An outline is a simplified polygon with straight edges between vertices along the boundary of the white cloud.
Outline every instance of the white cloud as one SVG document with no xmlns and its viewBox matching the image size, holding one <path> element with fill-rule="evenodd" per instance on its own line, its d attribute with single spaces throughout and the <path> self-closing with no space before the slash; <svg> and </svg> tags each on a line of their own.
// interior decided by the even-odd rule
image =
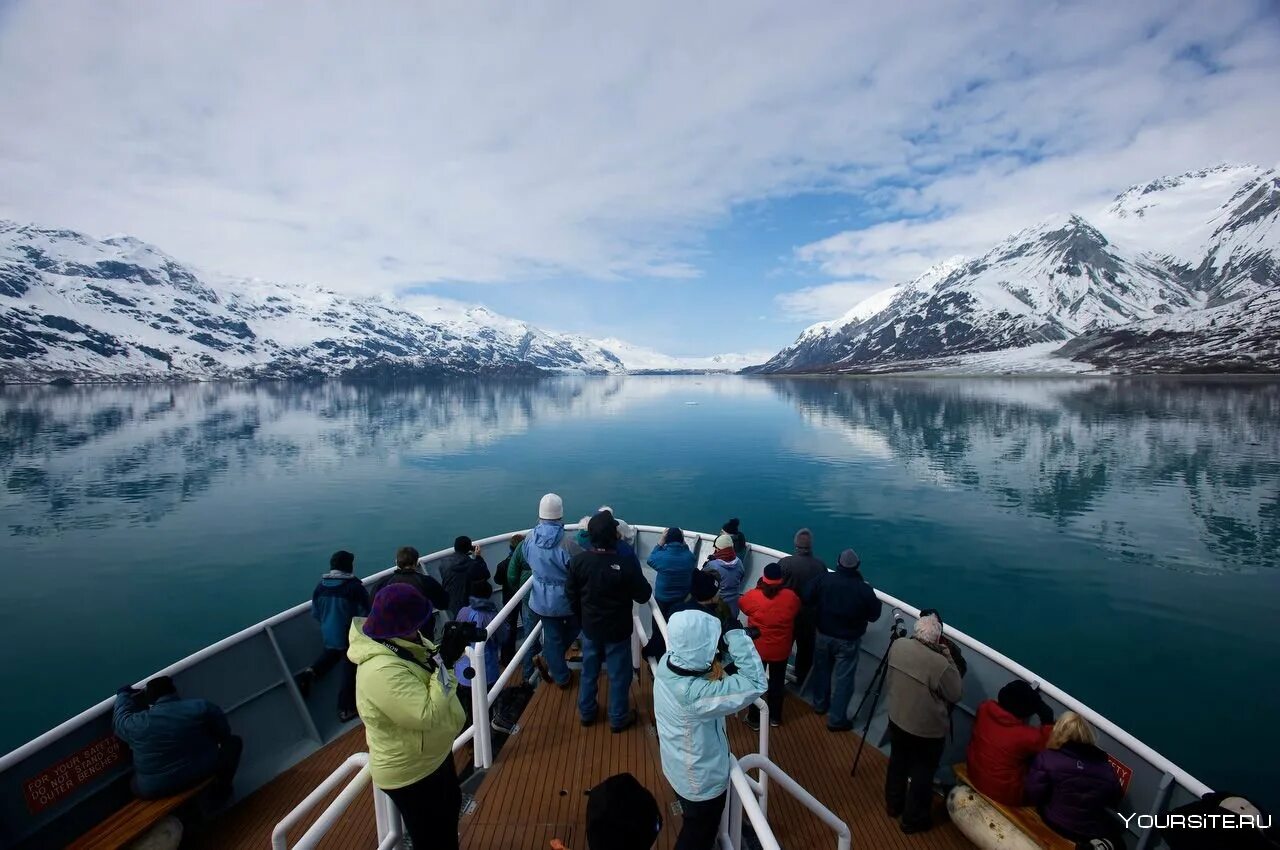
<svg viewBox="0 0 1280 850">
<path fill-rule="evenodd" d="M 845 281 L 809 287 L 776 295 L 774 301 L 785 319 L 810 321 L 827 320 L 843 313 L 852 306 L 884 289 L 885 285 L 879 281 L 849 282 Z"/>
<path fill-rule="evenodd" d="M 315 280 L 347 291 L 381 291 L 421 281 L 525 281 L 566 274 L 596 278 L 667 277 L 690 289 L 708 258 L 700 236 L 737 204 L 816 187 L 861 193 L 886 223 L 812 244 L 799 254 L 835 277 L 889 281 L 909 277 L 940 257 L 975 251 L 1038 214 L 1099 200 L 1127 183 L 1225 158 L 1253 160 L 1280 156 L 1280 34 L 1267 0 L 1051 4 L 985 0 L 927 5 L 832 2 L 785 8 L 762 0 L 729 5 L 568 3 L 503 6 L 388 3 L 377 8 L 292 2 L 261 4 L 29 0 L 7 4 L 0 16 L 0 214 L 100 232 L 128 231 L 209 268 L 284 280 Z M 1209 77 L 1186 50 L 1193 43 L 1226 69 Z"/>
</svg>

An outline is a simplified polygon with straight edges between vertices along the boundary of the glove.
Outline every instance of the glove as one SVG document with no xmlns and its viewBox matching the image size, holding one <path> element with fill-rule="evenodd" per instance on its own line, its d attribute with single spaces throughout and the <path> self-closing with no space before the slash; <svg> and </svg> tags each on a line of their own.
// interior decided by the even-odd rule
<svg viewBox="0 0 1280 850">
<path fill-rule="evenodd" d="M 1041 725 L 1046 726 L 1054 723 L 1054 715 L 1052 709 L 1041 699 L 1038 707 L 1036 713 Z"/>
<path fill-rule="evenodd" d="M 761 633 L 760 629 L 757 627 L 748 627 L 744 630 L 746 635 L 753 640 L 759 639 Z"/>
<path fill-rule="evenodd" d="M 449 668 L 453 668 L 456 663 L 465 653 L 466 645 L 465 634 L 459 629 L 450 628 L 446 627 L 439 646 L 439 653 L 442 660 Z"/>
<path fill-rule="evenodd" d="M 722 636 L 727 636 L 731 631 L 740 630 L 746 631 L 740 620 L 732 618 L 722 626 Z"/>
</svg>

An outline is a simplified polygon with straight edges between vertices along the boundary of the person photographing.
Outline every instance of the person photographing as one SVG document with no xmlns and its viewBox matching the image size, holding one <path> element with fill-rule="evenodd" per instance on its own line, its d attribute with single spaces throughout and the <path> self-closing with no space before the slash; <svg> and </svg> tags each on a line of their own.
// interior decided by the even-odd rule
<svg viewBox="0 0 1280 850">
<path fill-rule="evenodd" d="M 753 703 L 767 688 L 764 666 L 750 637 L 736 620 L 723 629 L 724 653 L 738 672 L 726 674 L 726 665 L 716 657 L 723 638 L 721 620 L 704 610 L 675 611 L 668 624 L 669 648 L 655 671 L 654 704 L 663 773 L 679 798 L 684 819 L 675 850 L 710 850 L 714 846 L 729 784 L 730 753 L 724 718 Z"/>
<path fill-rule="evenodd" d="M 400 812 L 414 847 L 457 850 L 461 793 L 452 755 L 452 743 L 467 721 L 456 694 L 458 684 L 452 669 L 465 652 L 466 631 L 447 628 L 438 648 L 423 634 L 433 614 L 432 604 L 412 584 L 400 583 L 388 585 L 375 595 L 369 617 L 352 620 L 348 658 L 357 665 L 356 708 L 364 723 L 373 783 L 393 800 Z"/>
</svg>

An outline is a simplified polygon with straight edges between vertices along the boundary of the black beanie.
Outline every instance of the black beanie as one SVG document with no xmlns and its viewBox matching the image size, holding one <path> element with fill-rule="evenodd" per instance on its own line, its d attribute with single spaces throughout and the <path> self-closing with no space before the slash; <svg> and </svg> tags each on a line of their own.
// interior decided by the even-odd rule
<svg viewBox="0 0 1280 850">
<path fill-rule="evenodd" d="M 330 569 L 349 573 L 353 571 L 354 561 L 355 557 L 353 553 L 343 550 L 339 550 L 332 555 L 330 561 Z"/>
<path fill-rule="evenodd" d="M 458 536 L 454 542 L 454 551 L 460 553 L 466 553 L 471 551 L 473 547 L 472 540 L 466 536 Z"/>
<path fill-rule="evenodd" d="M 586 808 L 587 838 L 589 850 L 647 850 L 653 846 L 662 827 L 662 818 L 655 797 L 629 772 L 609 777 L 587 792 L 589 796 Z"/>
<path fill-rule="evenodd" d="M 693 576 L 691 594 L 695 602 L 705 603 L 718 595 L 720 584 L 720 574 L 713 569 L 695 569 Z"/>
<path fill-rule="evenodd" d="M 740 520 L 737 518 L 730 518 L 722 527 L 723 531 L 731 535 L 738 534 L 740 529 Z"/>
<path fill-rule="evenodd" d="M 1014 680 L 1002 687 L 998 693 L 997 701 L 1000 706 L 1011 714 L 1021 719 L 1026 719 L 1037 713 L 1041 700 L 1030 684 L 1022 680 Z"/>
</svg>

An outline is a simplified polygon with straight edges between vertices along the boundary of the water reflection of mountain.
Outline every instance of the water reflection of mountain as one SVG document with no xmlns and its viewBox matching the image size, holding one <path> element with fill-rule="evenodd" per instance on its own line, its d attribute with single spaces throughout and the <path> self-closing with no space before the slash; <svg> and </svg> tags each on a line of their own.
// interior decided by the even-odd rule
<svg viewBox="0 0 1280 850">
<path fill-rule="evenodd" d="M 363 457 L 409 453 L 421 457 L 461 452 L 528 429 L 535 422 L 585 414 L 606 415 L 617 408 L 622 378 L 606 378 L 592 381 L 546 380 L 496 382 L 462 381 L 395 387 L 324 384 L 204 384 L 61 388 L 7 387 L 0 396 L 0 509 L 28 523 L 9 526 L 11 534 L 36 535 L 73 528 L 101 528 L 121 523 L 153 521 L 207 490 L 222 475 L 248 479 L 304 463 L 312 467 Z"/>
<path fill-rule="evenodd" d="M 1065 529 L 1089 534 L 1125 557 L 1175 568 L 1204 568 L 1204 560 L 1189 557 L 1160 529 L 1176 528 L 1197 537 L 1223 569 L 1246 570 L 1275 567 L 1275 553 L 1280 550 L 1280 382 L 1142 379 L 1078 380 L 770 379 L 777 394 L 797 406 L 809 424 L 844 438 L 839 451 L 813 449 L 835 461 L 853 457 L 895 464 L 927 484 L 984 494 L 998 507 L 1048 519 Z"/>
</svg>

